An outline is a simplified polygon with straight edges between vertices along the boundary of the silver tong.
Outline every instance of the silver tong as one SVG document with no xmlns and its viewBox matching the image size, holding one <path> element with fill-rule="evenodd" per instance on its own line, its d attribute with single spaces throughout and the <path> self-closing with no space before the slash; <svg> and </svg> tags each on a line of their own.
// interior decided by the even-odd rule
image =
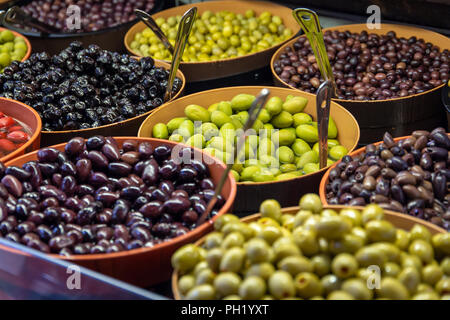
<svg viewBox="0 0 450 320">
<path fill-rule="evenodd" d="M 333 89 L 332 84 L 330 80 L 327 80 L 319 86 L 316 97 L 316 105 L 318 125 L 319 147 L 319 165 L 320 169 L 327 167 L 328 145 L 328 129 L 330 109 L 331 98 Z"/>
<path fill-rule="evenodd" d="M 30 27 L 36 29 L 44 34 L 57 33 L 62 33 L 59 29 L 42 22 L 35 18 L 27 14 L 27 13 L 17 6 L 13 6 L 5 11 L 5 10 L 0 11 L 0 24 L 6 27 L 13 24 L 17 24 Z"/>
<path fill-rule="evenodd" d="M 178 29 L 176 41 L 169 74 L 168 82 L 165 95 L 165 102 L 170 100 L 172 98 L 173 90 L 172 92 L 173 84 L 178 68 L 189 36 L 196 18 L 197 11 L 197 7 L 191 7 L 182 17 Z"/>
<path fill-rule="evenodd" d="M 149 14 L 144 11 L 139 9 L 135 9 L 135 13 L 137 17 L 151 29 L 154 33 L 161 41 L 165 47 L 169 50 L 173 57 L 175 51 L 173 46 L 172 45 L 169 41 L 167 37 L 157 24 L 155 20 Z"/>
<path fill-rule="evenodd" d="M 234 159 L 233 163 L 229 163 L 219 182 L 216 187 L 214 196 L 209 202 L 205 211 L 200 217 L 198 221 L 198 225 L 201 225 L 206 219 L 212 211 L 217 202 L 217 197 L 221 194 L 223 187 L 231 169 L 232 169 L 234 163 L 236 163 L 240 155 L 240 152 L 245 143 L 248 136 L 247 134 L 247 130 L 253 127 L 255 121 L 266 103 L 267 99 L 270 94 L 269 90 L 265 88 L 260 92 L 253 102 L 252 105 L 248 111 L 249 115 L 248 119 L 242 129 L 243 131 L 242 135 L 239 136 L 236 147 L 234 155 Z"/>
</svg>

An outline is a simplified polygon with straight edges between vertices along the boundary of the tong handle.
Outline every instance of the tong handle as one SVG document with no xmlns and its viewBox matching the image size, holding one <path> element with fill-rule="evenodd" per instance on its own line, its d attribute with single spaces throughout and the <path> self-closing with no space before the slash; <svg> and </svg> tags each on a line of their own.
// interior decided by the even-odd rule
<svg viewBox="0 0 450 320">
<path fill-rule="evenodd" d="M 169 101 L 172 97 L 173 91 L 172 93 L 173 84 L 184 50 L 189 36 L 196 18 L 197 12 L 197 7 L 192 7 L 183 15 L 179 24 L 175 46 L 174 51 L 172 58 L 171 66 L 165 96 L 165 101 Z"/>
<path fill-rule="evenodd" d="M 322 28 L 321 28 L 318 16 L 315 12 L 309 9 L 303 8 L 298 8 L 293 10 L 293 15 L 296 20 L 300 25 L 309 41 L 312 48 L 318 64 L 321 73 L 324 80 L 330 80 L 332 84 L 333 88 L 335 88 L 333 72 L 329 61 L 325 45 L 323 38 Z"/>
<path fill-rule="evenodd" d="M 248 112 L 249 114 L 248 119 L 243 127 L 242 132 L 238 139 L 234 155 L 234 160 L 232 163 L 228 163 L 225 171 L 222 175 L 216 187 L 214 196 L 212 198 L 208 203 L 207 208 L 201 216 L 198 221 L 198 225 L 201 225 L 212 211 L 214 207 L 217 202 L 217 197 L 221 194 L 222 190 L 230 171 L 239 158 L 240 151 L 244 145 L 248 136 L 246 131 L 252 127 L 265 104 L 270 93 L 268 89 L 264 88 L 257 96 L 253 102 Z"/>
<path fill-rule="evenodd" d="M 321 169 L 327 167 L 328 147 L 328 131 L 330 108 L 331 99 L 333 87 L 331 81 L 327 80 L 319 86 L 316 97 L 316 106 L 318 126 L 319 146 L 319 168 Z"/>
<path fill-rule="evenodd" d="M 30 27 L 34 28 L 45 34 L 54 33 L 60 33 L 61 31 L 54 27 L 42 22 L 35 18 L 29 15 L 18 6 L 13 6 L 8 9 L 2 16 L 2 24 L 19 24 L 26 25 Z"/>
<path fill-rule="evenodd" d="M 172 55 L 174 55 L 174 48 L 170 42 L 169 41 L 167 37 L 157 24 L 155 20 L 149 14 L 144 11 L 139 9 L 135 9 L 135 12 L 136 16 L 140 18 L 155 34 L 161 41 L 165 47 L 169 50 Z"/>
</svg>

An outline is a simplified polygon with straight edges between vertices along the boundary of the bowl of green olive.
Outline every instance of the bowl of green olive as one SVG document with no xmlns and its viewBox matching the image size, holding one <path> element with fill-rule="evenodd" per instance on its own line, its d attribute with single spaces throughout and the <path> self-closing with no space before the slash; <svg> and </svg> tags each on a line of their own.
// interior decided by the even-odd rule
<svg viewBox="0 0 450 320">
<path fill-rule="evenodd" d="M 269 64 L 272 54 L 284 43 L 300 32 L 300 27 L 293 17 L 291 9 L 274 3 L 262 1 L 211 1 L 179 6 L 156 13 L 152 16 L 173 45 L 176 38 L 178 24 L 183 13 L 195 5 L 198 10 L 198 15 L 190 35 L 180 66 L 188 81 L 194 82 L 222 78 L 259 69 Z M 170 53 L 156 36 L 142 21 L 132 26 L 125 36 L 124 41 L 125 46 L 132 55 L 141 56 L 150 56 L 157 60 L 171 61 Z"/>
<path fill-rule="evenodd" d="M 175 299 L 204 300 L 222 299 L 227 300 L 269 300 L 276 299 L 299 300 L 366 300 L 379 299 L 402 300 L 450 300 L 450 233 L 432 224 L 416 218 L 385 210 L 373 203 L 364 207 L 322 206 L 319 196 L 315 194 L 307 194 L 300 199 L 299 206 L 282 209 L 279 203 L 274 200 L 266 200 L 260 204 L 260 213 L 242 219 L 227 213 L 214 222 L 214 231 L 195 243 L 186 245 L 175 252 L 171 260 L 175 271 L 172 277 L 172 288 Z"/>
<path fill-rule="evenodd" d="M 28 39 L 24 36 L 17 32 L 4 28 L 0 27 L 0 68 L 3 73 L 3 69 L 11 64 L 12 61 L 19 61 L 23 62 L 30 56 L 31 52 L 31 45 Z"/>
<path fill-rule="evenodd" d="M 286 88 L 268 87 L 270 94 L 265 106 L 261 111 L 239 155 L 235 157 L 237 138 L 249 116 L 248 111 L 255 97 L 264 87 L 256 86 L 239 86 L 210 90 L 192 94 L 170 102 L 155 111 L 144 120 L 138 132 L 138 137 L 151 137 L 169 140 L 197 147 L 226 163 L 233 163 L 232 172 L 238 183 L 237 199 L 233 211 L 240 214 L 251 214 L 262 200 L 273 197 L 285 207 L 295 205 L 297 197 L 308 192 L 317 192 L 321 177 L 326 169 L 319 169 L 319 157 L 316 109 L 316 100 L 314 95 Z M 327 166 L 329 166 L 355 148 L 359 139 L 359 130 L 358 123 L 348 111 L 332 101 L 331 105 L 328 140 L 329 154 Z"/>
</svg>

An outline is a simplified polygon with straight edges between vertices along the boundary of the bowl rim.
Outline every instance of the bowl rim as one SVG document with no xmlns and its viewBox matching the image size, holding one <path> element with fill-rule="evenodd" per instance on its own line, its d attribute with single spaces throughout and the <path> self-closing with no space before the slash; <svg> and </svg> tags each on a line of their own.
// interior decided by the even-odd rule
<svg viewBox="0 0 450 320">
<path fill-rule="evenodd" d="M 29 58 L 31 54 L 32 48 L 31 44 L 28 38 L 24 35 L 12 29 L 11 29 L 4 27 L 0 27 L 0 31 L 7 30 L 11 31 L 15 36 L 24 39 L 25 42 L 27 46 L 27 50 L 25 54 L 25 55 L 20 62 L 23 62 Z"/>
<path fill-rule="evenodd" d="M 182 82 L 181 88 L 179 90 L 172 98 L 170 101 L 165 102 L 159 106 L 147 112 L 142 114 L 122 121 L 96 127 L 89 128 L 83 129 L 70 130 L 50 131 L 42 131 L 43 135 L 73 134 L 82 133 L 87 133 L 95 130 L 102 129 L 118 125 L 122 125 L 129 122 L 134 121 L 140 117 L 146 117 L 158 109 L 170 102 L 180 97 L 183 93 L 185 89 L 186 81 L 185 75 L 183 73 L 179 68 L 177 71 L 176 76 L 180 78 Z M 154 60 L 155 66 L 157 67 L 161 67 L 167 70 L 170 70 L 170 65 L 164 61 Z M 137 58 L 132 56 L 130 57 Z M 140 59 L 141 57 L 137 57 Z"/>
<path fill-rule="evenodd" d="M 230 183 L 230 193 L 224 204 L 216 216 L 205 222 L 201 225 L 191 230 L 185 234 L 171 239 L 155 245 L 151 247 L 144 247 L 112 253 L 90 254 L 62 256 L 54 253 L 48 253 L 49 256 L 55 258 L 73 262 L 82 261 L 93 261 L 114 259 L 118 259 L 133 255 L 138 255 L 146 253 L 150 251 L 158 251 L 184 241 L 192 237 L 194 237 L 208 230 L 214 223 L 217 218 L 231 210 L 231 208 L 235 199 L 237 189 L 236 182 L 231 173 L 229 173 L 227 179 Z M 131 140 L 155 142 L 159 144 L 167 144 L 173 147 L 180 144 L 175 142 L 161 139 L 140 137 L 120 136 L 115 136 L 114 139 L 123 140 Z M 225 172 L 226 165 L 216 158 L 213 157 L 197 148 L 185 145 L 184 146 L 194 149 L 195 152 L 202 152 L 202 157 L 206 157 L 214 160 L 213 164 L 218 164 Z M 6 163 L 5 166 L 11 166 L 22 159 L 32 155 L 36 157 L 38 150 L 29 153 L 13 159 Z M 62 143 L 47 147 L 48 148 L 59 148 L 64 147 L 68 143 Z M 20 251 L 21 254 L 27 254 L 27 253 Z M 13 250 L 9 248 L 5 248 L 8 250 Z"/>
<path fill-rule="evenodd" d="M 414 217 L 400 213 L 389 210 L 383 209 L 385 215 L 396 217 L 400 219 L 408 220 L 417 224 L 423 225 L 428 229 L 432 229 L 436 233 L 446 233 L 447 231 L 427 221 Z M 178 287 L 178 280 L 179 276 L 177 271 L 173 270 L 171 278 L 171 287 L 173 296 L 175 300 L 180 300 L 181 296 Z M 364 209 L 364 206 L 356 206 L 334 205 L 324 204 L 323 208 L 326 209 L 342 210 L 345 209 L 355 209 L 360 210 Z M 249 223 L 261 217 L 261 213 L 255 213 L 240 219 L 243 223 Z M 283 214 L 294 214 L 300 210 L 300 206 L 293 206 L 280 209 Z M 206 235 L 196 241 L 195 241 L 194 245 L 198 246 L 202 244 L 208 234 Z"/>
<path fill-rule="evenodd" d="M 30 137 L 30 139 L 23 145 L 19 148 L 1 158 L 0 157 L 0 162 L 6 163 L 7 162 L 17 157 L 17 155 L 22 153 L 37 140 L 41 133 L 42 125 L 42 121 L 38 113 L 31 107 L 19 101 L 3 97 L 0 97 L 0 103 L 3 101 L 8 101 L 12 103 L 16 104 L 24 108 L 29 110 L 33 115 L 37 122 L 36 130 L 33 133 Z"/>
<path fill-rule="evenodd" d="M 354 104 L 373 103 L 394 102 L 399 100 L 403 101 L 406 99 L 411 99 L 440 89 L 446 84 L 442 84 L 438 86 L 423 92 L 401 97 L 379 100 L 353 100 L 333 98 L 331 100 L 341 103 L 356 103 Z M 304 92 L 303 90 L 293 87 L 282 80 L 274 70 L 274 63 L 276 59 L 287 47 L 291 47 L 300 37 L 306 37 L 306 35 L 301 35 L 283 44 L 273 55 L 270 62 L 270 67 L 272 74 L 276 81 L 287 87 Z M 445 43 L 433 44 L 443 49 L 450 49 L 450 39 L 436 32 L 426 29 L 406 25 L 396 24 L 382 23 L 382 28 L 388 28 L 397 31 L 399 27 L 407 27 L 421 32 L 425 31 L 440 37 L 448 42 L 448 48 L 441 47 Z M 340 30 L 345 31 L 346 28 L 352 28 L 361 27 L 363 31 L 371 32 L 371 30 L 366 28 L 366 24 L 348 24 L 346 25 L 335 26 L 323 29 L 323 32 L 328 31 Z M 305 92 L 306 94 L 315 95 L 314 93 Z"/>
<path fill-rule="evenodd" d="M 257 89 L 261 90 L 265 88 L 271 90 L 287 90 L 294 94 L 294 90 L 296 91 L 296 94 L 304 94 L 305 92 L 294 89 L 290 88 L 279 87 L 269 86 L 232 86 L 234 87 L 229 87 L 212 89 L 199 92 L 184 96 L 177 100 L 181 102 L 185 99 L 187 99 L 193 96 L 198 95 L 207 94 L 222 91 L 237 89 L 241 90 L 252 89 Z M 237 182 L 237 186 L 241 186 L 268 185 L 286 182 L 287 181 L 294 181 L 305 177 L 309 177 L 317 174 L 322 173 L 330 168 L 328 165 L 327 167 L 311 173 L 299 176 L 298 177 L 284 180 L 276 180 L 264 182 L 255 182 L 241 181 Z M 349 150 L 349 153 L 353 151 L 357 147 L 360 137 L 360 130 L 359 125 L 355 117 L 348 110 L 338 103 L 334 101 L 333 102 L 339 107 L 343 109 L 353 120 L 356 125 L 357 130 L 357 134 L 356 139 L 352 146 Z M 141 124 L 138 131 L 138 137 L 142 137 L 141 135 L 141 131 L 144 125 L 153 114 L 148 115 Z M 171 100 L 165 107 L 170 107 Z M 315 99 L 315 95 L 309 94 L 313 98 Z M 155 112 L 155 113 L 159 111 L 159 107 Z"/>
<path fill-rule="evenodd" d="M 331 166 L 330 166 L 323 176 L 320 182 L 319 187 L 319 196 L 323 205 L 329 206 L 331 204 L 328 204 L 326 197 L 326 185 L 328 184 L 329 180 L 329 175 L 332 169 L 333 169 L 343 160 L 340 160 L 336 162 Z M 349 156 L 353 157 L 358 155 L 364 152 L 366 147 L 362 147 L 360 148 L 355 150 L 348 154 Z M 394 142 L 397 142 L 412 137 L 412 135 L 407 135 L 409 136 L 404 136 L 393 138 Z M 383 141 L 377 141 L 379 142 L 371 143 L 375 146 L 377 146 L 383 143 Z M 429 222 L 423 219 L 415 218 L 416 217 L 411 217 L 412 218 L 418 219 L 425 222 Z M 409 217 L 410 216 L 405 213 L 404 213 L 398 213 Z M 396 211 L 389 210 L 389 211 L 396 212 Z M 450 133 L 446 134 L 450 135 Z M 445 229 L 440 228 L 443 230 Z"/>
<path fill-rule="evenodd" d="M 250 58 L 255 56 L 259 54 L 266 53 L 280 46 L 284 46 L 289 42 L 296 38 L 296 34 L 301 31 L 300 25 L 298 25 L 298 29 L 294 30 L 292 36 L 285 40 L 281 42 L 275 44 L 270 47 L 263 50 L 237 57 L 231 58 L 219 59 L 211 61 L 199 61 L 193 62 L 191 61 L 187 62 L 181 61 L 180 66 L 187 65 L 193 66 L 202 64 L 206 65 L 207 64 L 230 62 L 244 58 Z M 229 3 L 238 5 L 244 1 L 232 0 L 215 0 L 211 1 L 192 3 L 163 10 L 154 14 L 160 14 L 164 13 L 169 10 L 176 8 L 184 8 L 188 9 L 194 6 L 199 7 L 208 6 L 209 3 L 219 2 L 224 3 Z M 145 24 L 143 22 L 139 21 L 132 26 L 127 32 L 124 37 L 124 45 L 126 49 L 129 53 L 139 57 L 143 57 L 133 50 L 130 45 L 133 39 L 127 39 L 131 37 L 131 33 L 139 25 Z M 285 8 L 291 10 L 290 8 L 275 2 L 264 1 L 256 0 L 254 1 L 252 0 L 252 5 L 256 6 L 263 4 L 269 4 L 280 8 Z M 163 60 L 155 59 L 155 61 L 162 61 L 168 63 L 168 60 Z M 287 19 L 284 16 L 283 19 Z"/>
</svg>

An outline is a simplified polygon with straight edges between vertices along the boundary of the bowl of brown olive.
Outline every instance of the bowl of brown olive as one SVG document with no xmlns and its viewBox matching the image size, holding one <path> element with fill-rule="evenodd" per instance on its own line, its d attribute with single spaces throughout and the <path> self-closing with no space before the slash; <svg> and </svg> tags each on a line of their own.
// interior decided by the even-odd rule
<svg viewBox="0 0 450 320">
<path fill-rule="evenodd" d="M 181 245 L 195 241 L 212 229 L 212 222 L 226 212 L 230 212 L 236 193 L 236 184 L 231 174 L 227 178 L 215 205 L 203 224 L 199 222 L 225 169 L 225 165 L 214 158 L 196 149 L 184 145 L 158 139 L 125 137 L 106 137 L 97 135 L 86 139 L 77 136 L 66 143 L 44 148 L 17 158 L 1 166 L 0 195 L 0 231 L 5 239 L 19 243 L 61 259 L 66 260 L 136 285 L 147 286 L 170 279 L 170 256 Z"/>
<path fill-rule="evenodd" d="M 435 127 L 444 124 L 445 115 L 439 99 L 440 91 L 449 78 L 450 38 L 428 30 L 407 26 L 388 24 L 381 24 L 379 29 L 370 29 L 364 24 L 353 24 L 323 29 L 324 40 L 336 84 L 336 101 L 345 107 L 354 115 L 361 127 L 361 144 L 367 144 L 377 140 L 387 129 L 396 136 L 407 135 L 416 128 L 431 130 Z M 275 82 L 279 85 L 286 86 L 314 94 L 322 81 L 313 52 L 306 37 L 300 36 L 280 48 L 272 57 L 271 68 Z"/>
</svg>

